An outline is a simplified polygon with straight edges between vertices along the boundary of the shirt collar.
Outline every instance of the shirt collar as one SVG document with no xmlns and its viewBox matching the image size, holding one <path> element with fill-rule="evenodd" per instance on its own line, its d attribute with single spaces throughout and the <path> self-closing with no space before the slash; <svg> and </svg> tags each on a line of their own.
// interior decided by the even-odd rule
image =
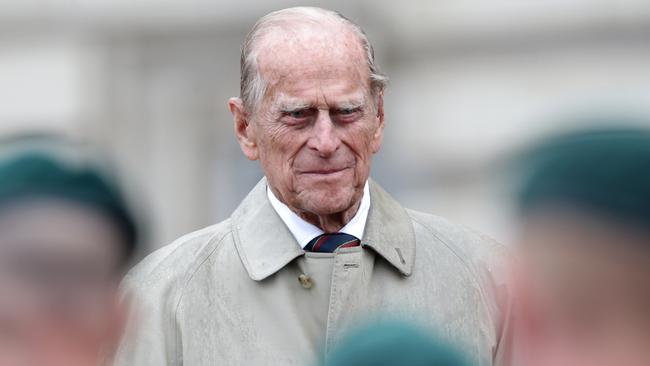
<svg viewBox="0 0 650 366">
<path fill-rule="evenodd" d="M 267 187 L 267 196 L 272 206 L 290 231 L 300 246 L 303 248 L 314 238 L 325 233 L 321 229 L 303 219 L 290 209 L 275 196 L 271 189 Z M 370 195 L 368 181 L 364 186 L 363 195 L 358 210 L 351 220 L 338 232 L 340 232 L 352 235 L 360 239 L 363 237 L 370 206 Z"/>
</svg>

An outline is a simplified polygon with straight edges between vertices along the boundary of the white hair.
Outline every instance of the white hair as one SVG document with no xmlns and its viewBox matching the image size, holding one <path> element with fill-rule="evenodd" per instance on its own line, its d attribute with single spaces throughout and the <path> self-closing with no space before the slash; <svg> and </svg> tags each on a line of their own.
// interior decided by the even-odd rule
<svg viewBox="0 0 650 366">
<path fill-rule="evenodd" d="M 259 50 L 257 43 L 271 29 L 281 27 L 291 22 L 309 22 L 320 24 L 327 22 L 338 23 L 349 27 L 357 37 L 366 55 L 367 65 L 369 69 L 371 94 L 375 96 L 386 87 L 388 80 L 387 76 L 381 73 L 375 62 L 374 50 L 367 36 L 361 27 L 338 12 L 315 7 L 293 7 L 269 13 L 258 20 L 247 35 L 242 47 L 240 65 L 241 69 L 240 80 L 240 96 L 247 111 L 254 112 L 261 102 L 266 92 L 266 82 L 262 77 L 258 67 L 257 61 Z"/>
</svg>

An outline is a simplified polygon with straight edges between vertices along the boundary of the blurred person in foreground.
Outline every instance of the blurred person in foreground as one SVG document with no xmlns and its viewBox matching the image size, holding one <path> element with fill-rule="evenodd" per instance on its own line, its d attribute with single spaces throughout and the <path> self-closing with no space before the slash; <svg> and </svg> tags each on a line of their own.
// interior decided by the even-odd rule
<svg viewBox="0 0 650 366">
<path fill-rule="evenodd" d="M 520 204 L 523 217 L 522 243 L 524 284 L 523 330 L 517 342 L 524 355 L 524 365 L 538 366 L 597 366 L 602 365 L 633 366 L 650 365 L 650 130 L 613 128 L 574 133 L 550 139 L 531 151 L 524 161 L 529 172 L 520 197 Z"/>
<path fill-rule="evenodd" d="M 405 209 L 369 177 L 372 156 L 380 150 L 384 128 L 383 96 L 386 80 L 377 70 L 371 45 L 360 27 L 337 13 L 319 8 L 292 8 L 271 13 L 258 20 L 244 42 L 241 57 L 241 96 L 228 101 L 234 118 L 235 133 L 245 157 L 259 161 L 265 174 L 228 220 L 185 236 L 146 258 L 125 281 L 143 315 L 133 336 L 125 340 L 120 365 L 304 365 L 325 357 L 349 326 L 380 312 L 415 317 L 442 332 L 444 337 L 467 347 L 476 365 L 502 364 L 508 354 L 507 334 L 510 301 L 501 268 L 507 258 L 505 248 L 481 235 L 434 216 Z"/>
<path fill-rule="evenodd" d="M 95 161 L 91 150 L 61 138 L 50 136 L 28 136 L 0 142 L 0 366 L 90 366 L 99 364 L 117 344 L 123 322 L 116 289 L 135 250 L 136 236 L 135 224 L 118 190 L 106 173 L 99 159 Z"/>
<path fill-rule="evenodd" d="M 471 366 L 461 352 L 444 341 L 432 336 L 433 332 L 405 322 L 397 321 L 381 321 L 360 328 L 347 335 L 340 344 L 331 354 L 324 366 L 461 366 Z"/>
</svg>

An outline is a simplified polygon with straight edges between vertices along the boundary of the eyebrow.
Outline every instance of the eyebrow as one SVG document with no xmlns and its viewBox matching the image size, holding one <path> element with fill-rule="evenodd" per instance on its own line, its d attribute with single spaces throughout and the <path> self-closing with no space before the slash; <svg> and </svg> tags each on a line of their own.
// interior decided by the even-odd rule
<svg viewBox="0 0 650 366">
<path fill-rule="evenodd" d="M 359 109 L 363 107 L 364 106 L 364 102 L 360 101 L 347 101 L 335 105 L 335 109 L 343 110 L 346 109 Z"/>
<path fill-rule="evenodd" d="M 284 113 L 289 112 L 303 110 L 312 108 L 316 107 L 314 103 L 301 101 L 287 101 L 279 103 L 277 110 Z M 353 100 L 345 101 L 338 103 L 333 103 L 330 109 L 338 110 L 353 109 L 361 109 L 365 104 L 363 100 Z"/>
<path fill-rule="evenodd" d="M 283 103 L 279 105 L 278 110 L 282 112 L 289 112 L 308 109 L 313 107 L 313 104 L 304 102 L 286 102 L 288 103 Z"/>
</svg>

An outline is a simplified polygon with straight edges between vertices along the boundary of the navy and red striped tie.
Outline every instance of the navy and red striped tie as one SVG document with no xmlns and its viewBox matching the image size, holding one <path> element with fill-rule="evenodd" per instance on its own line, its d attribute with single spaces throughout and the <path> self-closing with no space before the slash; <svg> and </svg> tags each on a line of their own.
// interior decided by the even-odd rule
<svg viewBox="0 0 650 366">
<path fill-rule="evenodd" d="M 346 248 L 358 246 L 360 245 L 360 240 L 352 235 L 344 233 L 327 233 L 318 236 L 310 241 L 305 247 L 305 251 L 331 253 L 340 248 Z"/>
</svg>

